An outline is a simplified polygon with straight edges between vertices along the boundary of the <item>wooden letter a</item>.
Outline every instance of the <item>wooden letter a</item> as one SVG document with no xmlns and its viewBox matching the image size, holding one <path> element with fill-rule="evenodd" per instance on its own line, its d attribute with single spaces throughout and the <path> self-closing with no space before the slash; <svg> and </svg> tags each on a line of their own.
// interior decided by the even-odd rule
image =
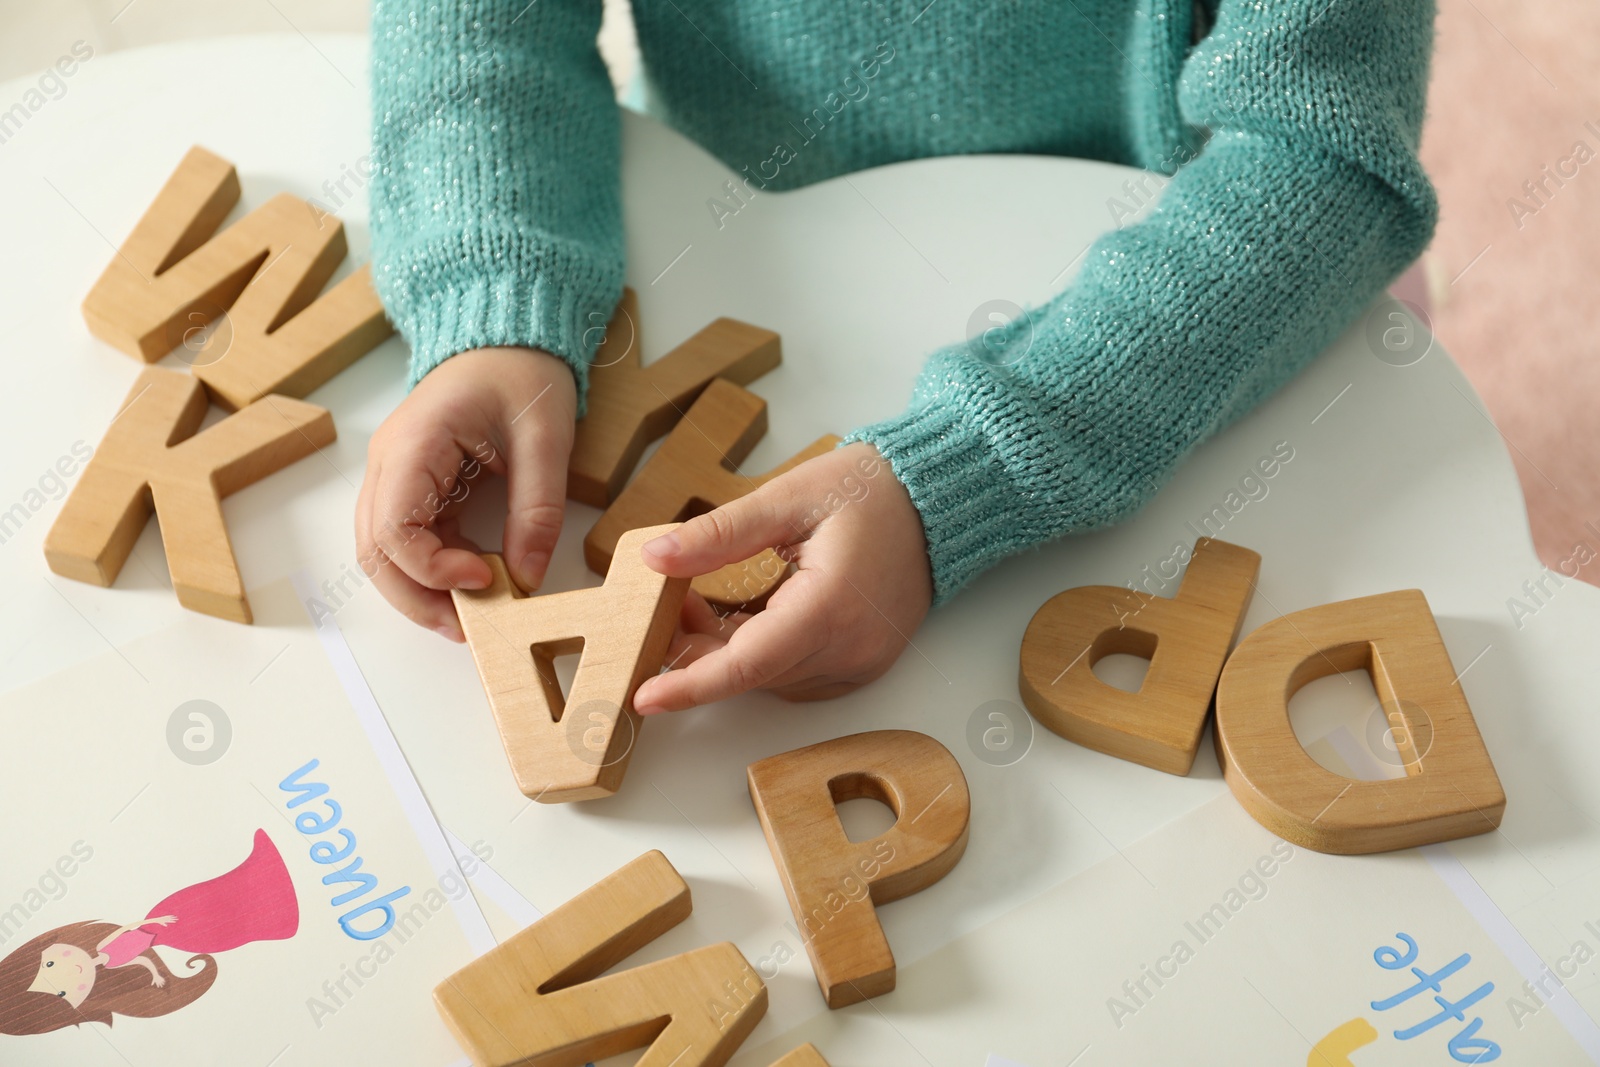
<svg viewBox="0 0 1600 1067">
<path fill-rule="evenodd" d="M 749 789 L 822 993 L 829 1008 L 840 1008 L 894 989 L 895 961 L 874 908 L 920 891 L 949 873 L 966 849 L 971 802 L 965 778 L 955 758 L 935 739 L 912 731 L 888 730 L 850 735 L 758 761 L 747 768 Z M 876 799 L 893 809 L 898 820 L 887 832 L 869 841 L 850 842 L 838 816 L 836 804 L 859 797 Z"/>
<path fill-rule="evenodd" d="M 444 1021 L 477 1067 L 575 1067 L 646 1046 L 637 1067 L 722 1067 L 767 1011 L 767 989 L 736 947 L 725 941 L 603 977 L 599 976 L 688 917 L 693 907 L 687 885 L 659 851 L 651 851 L 620 869 L 445 980 L 435 990 L 433 999 Z"/>
<path fill-rule="evenodd" d="M 153 510 L 158 514 L 172 582 L 180 603 L 188 609 L 248 624 L 251 615 L 221 510 L 221 499 L 334 441 L 334 422 L 326 410 L 300 400 L 270 395 L 196 434 L 208 406 L 203 388 L 186 373 L 158 367 L 144 368 L 45 539 L 44 549 L 50 570 L 65 577 L 108 587 L 115 580 Z"/>
<path fill-rule="evenodd" d="M 198 146 L 191 148 L 83 301 L 84 317 L 92 334 L 148 363 L 183 345 L 185 359 L 224 409 L 237 410 L 272 392 L 301 398 L 393 333 L 371 284 L 369 268 L 364 267 L 317 297 L 347 253 L 342 223 L 290 194 L 279 194 L 224 231 L 215 233 L 240 196 L 240 183 L 233 165 Z M 208 337 L 204 328 L 218 322 Z"/>
<path fill-rule="evenodd" d="M 1301 610 L 1263 625 L 1241 642 L 1222 672 L 1216 694 L 1216 744 L 1225 779 L 1242 806 L 1266 828 L 1290 842 L 1321 852 L 1356 854 L 1394 850 L 1487 832 L 1499 826 L 1506 799 L 1424 595 L 1418 590 L 1404 590 Z M 1291 726 L 1287 703 L 1297 690 L 1319 677 L 1363 668 L 1369 671 L 1407 777 L 1393 780 L 1350 780 L 1322 767 L 1305 752 Z"/>
<path fill-rule="evenodd" d="M 663 577 L 643 564 L 639 546 L 675 525 L 634 530 L 622 538 L 603 586 L 525 598 L 514 585 L 500 555 L 485 556 L 495 577 L 490 587 L 480 591 L 453 590 L 452 596 L 520 790 L 532 799 L 552 803 L 607 797 L 619 789 L 642 721 L 631 704 L 638 685 L 662 666 L 690 580 Z M 571 692 L 564 699 L 552 664 L 556 655 L 581 653 Z"/>
</svg>

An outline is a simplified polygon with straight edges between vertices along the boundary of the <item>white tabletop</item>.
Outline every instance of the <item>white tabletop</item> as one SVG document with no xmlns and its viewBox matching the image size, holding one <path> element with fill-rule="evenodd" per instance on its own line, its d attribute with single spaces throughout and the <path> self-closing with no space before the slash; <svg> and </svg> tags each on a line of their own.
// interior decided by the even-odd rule
<svg viewBox="0 0 1600 1067">
<path fill-rule="evenodd" d="M 991 701 L 1017 702 L 1017 647 L 1030 616 L 1049 595 L 1079 584 L 1125 584 L 1196 536 L 1189 527 L 1282 441 L 1294 457 L 1219 535 L 1263 554 L 1260 582 L 1244 630 L 1296 609 L 1403 587 L 1425 591 L 1509 798 L 1502 829 L 1443 850 L 1547 963 L 1586 933 L 1600 860 L 1600 723 L 1593 696 L 1600 590 L 1564 579 L 1532 602 L 1522 586 L 1541 577 L 1510 456 L 1471 387 L 1437 341 L 1416 361 L 1384 357 L 1369 328 L 1391 309 L 1378 306 L 1272 400 L 1200 449 L 1142 513 L 1117 530 L 1065 540 L 1003 563 L 932 615 L 888 676 L 843 700 L 796 708 L 757 694 L 646 726 L 622 793 L 607 802 L 530 810 L 514 788 L 468 653 L 410 625 L 364 586 L 335 618 L 442 826 L 464 841 L 489 844 L 496 873 L 545 911 L 648 848 L 661 848 L 693 886 L 697 913 L 639 958 L 732 939 L 753 962 L 785 936 L 786 906 L 743 781 L 751 760 L 847 732 L 898 726 L 936 736 L 961 760 L 973 792 L 968 854 L 941 884 L 879 912 L 902 967 L 910 967 L 1077 876 L 1090 874 L 1176 820 L 1226 811 L 1224 786 L 1207 742 L 1189 778 L 1171 777 L 1077 747 L 1040 729 L 1018 763 L 991 766 L 967 742 L 968 719 Z M 731 173 L 677 134 L 631 114 L 623 126 L 629 284 L 639 291 L 646 361 L 722 314 L 780 332 L 785 363 L 752 386 L 769 401 L 770 428 L 748 465 L 764 470 L 813 440 L 899 411 L 925 353 L 962 336 L 986 302 L 1039 303 L 1067 282 L 1090 241 L 1113 223 L 1104 205 L 1133 171 L 1094 162 L 1028 157 L 964 157 L 887 166 L 786 194 L 762 194 L 720 226 L 707 206 Z M 95 444 L 140 368 L 86 332 L 77 304 L 186 148 L 198 142 L 238 165 L 246 211 L 282 190 L 334 204 L 326 187 L 369 153 L 365 41 L 356 37 L 283 35 L 189 43 L 92 58 L 0 148 L 0 201 L 7 205 L 5 255 L 0 258 L 0 320 L 7 324 L 9 387 L 0 392 L 0 511 L 21 500 L 75 440 Z M 316 586 L 354 560 L 350 519 L 369 435 L 402 396 L 406 350 L 395 338 L 308 398 L 334 412 L 338 443 L 228 499 L 224 508 L 247 587 L 303 571 Z M 809 1021 L 833 1063 L 976 1063 L 936 1034 L 951 1026 L 990 1051 L 1050 1049 L 1057 1063 L 1092 1045 L 1099 1063 L 1134 1062 L 1099 1001 L 1063 1003 L 1054 1019 L 1000 1019 L 984 996 L 919 1002 L 912 987 L 827 1018 L 802 954 L 769 981 L 773 1008 L 735 1064 L 769 1063 L 790 1028 Z M 0 545 L 7 611 L 0 615 L 0 669 L 10 689 L 169 625 L 179 616 L 153 522 L 111 590 L 76 584 L 48 574 L 40 544 L 60 505 L 48 500 Z M 1330 682 L 1295 707 L 1303 740 L 1364 727 L 1370 708 L 1342 698 Z M 591 585 L 579 542 L 596 513 L 573 504 L 547 589 Z M 345 272 L 368 258 L 365 188 L 336 205 L 351 240 Z M 1567 988 L 1592 1016 L 1600 1007 L 1592 963 Z M 492 488 L 467 522 L 495 544 Z M 1312 1020 L 1272 1038 L 1290 1050 L 1322 1035 Z M 1134 908 L 1101 917 L 1109 937 L 1141 926 Z M 1513 1031 L 1498 992 L 1490 1021 L 1509 1048 Z M 36 78 L 0 85 L 0 106 L 20 98 Z M 1510 597 L 1538 607 L 1517 623 Z"/>
</svg>

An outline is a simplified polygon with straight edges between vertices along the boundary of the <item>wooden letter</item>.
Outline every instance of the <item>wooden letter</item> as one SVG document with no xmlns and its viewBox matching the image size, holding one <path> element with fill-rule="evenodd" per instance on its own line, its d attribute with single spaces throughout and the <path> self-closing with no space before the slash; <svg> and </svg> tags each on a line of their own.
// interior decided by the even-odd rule
<svg viewBox="0 0 1600 1067">
<path fill-rule="evenodd" d="M 840 1008 L 894 989 L 895 962 L 874 907 L 917 893 L 949 873 L 966 849 L 971 798 L 957 760 L 935 739 L 912 731 L 888 730 L 851 735 L 764 759 L 747 767 L 749 789 L 824 998 L 830 1008 Z M 837 803 L 865 797 L 879 800 L 895 811 L 897 823 L 876 839 L 854 843 L 848 839 L 836 810 Z"/>
<path fill-rule="evenodd" d="M 766 474 L 750 476 L 737 469 L 766 431 L 766 401 L 724 378 L 711 382 L 645 465 L 625 487 L 584 539 L 585 557 L 591 569 L 602 574 L 608 568 L 618 540 L 629 529 L 666 522 L 680 522 L 731 502 L 808 460 L 832 450 L 841 439 L 826 436 Z M 732 608 L 763 602 L 785 576 L 787 564 L 768 549 L 758 555 L 694 579 L 691 587 L 717 607 Z"/>
<path fill-rule="evenodd" d="M 221 510 L 221 499 L 334 441 L 335 427 L 327 410 L 299 400 L 268 396 L 196 434 L 208 406 L 203 388 L 186 373 L 149 366 L 142 371 L 47 536 L 44 548 L 50 570 L 65 577 L 104 586 L 112 585 L 153 510 L 158 516 L 172 581 L 180 603 L 188 609 L 248 624 L 251 615 Z"/>
<path fill-rule="evenodd" d="M 1019 686 L 1025 707 L 1048 729 L 1083 746 L 1173 774 L 1187 775 L 1195 758 L 1219 674 L 1244 618 L 1261 561 L 1257 552 L 1203 537 L 1197 543 L 1175 599 L 1155 596 L 1143 591 L 1109 586 L 1088 586 L 1066 590 L 1047 601 L 1031 619 L 1021 646 Z M 1107 654 L 1133 654 L 1151 660 L 1140 690 L 1131 693 L 1103 682 L 1092 669 Z"/>
<path fill-rule="evenodd" d="M 644 541 L 675 528 L 669 525 L 632 531 L 619 542 L 618 551 L 603 586 L 526 598 L 514 585 L 500 555 L 485 556 L 495 576 L 491 587 L 480 591 L 454 590 L 452 595 L 520 791 L 534 800 L 555 803 L 611 796 L 620 788 L 641 722 L 631 703 L 638 685 L 661 668 L 689 581 L 664 577 L 645 566 L 638 551 Z M 553 667 L 553 657 L 574 652 L 582 652 L 570 694 L 564 700 Z"/>
<path fill-rule="evenodd" d="M 257 287 L 265 284 L 265 277 L 249 286 L 227 314 L 232 332 L 231 345 L 213 358 L 208 347 L 195 361 L 194 374 L 206 385 L 220 406 L 233 411 L 269 393 L 303 398 L 394 333 L 372 286 L 370 265 L 364 265 L 270 332 L 258 326 L 264 307 L 270 307 L 274 300 L 264 295 L 257 300 Z"/>
<path fill-rule="evenodd" d="M 83 301 L 83 312 L 91 333 L 134 356 L 152 363 L 180 345 L 219 405 L 235 411 L 270 393 L 302 397 L 392 334 L 365 266 L 317 298 L 347 252 L 342 223 L 290 194 L 280 194 L 216 236 L 212 237 L 240 196 L 240 183 L 233 165 L 198 146 L 190 150 Z M 220 319 L 208 338 L 204 327 Z"/>
<path fill-rule="evenodd" d="M 808 1043 L 795 1049 L 775 1062 L 771 1067 L 830 1067 L 827 1062 L 813 1044 Z"/>
<path fill-rule="evenodd" d="M 586 415 L 578 421 L 568 476 L 568 496 L 580 502 L 604 509 L 616 498 L 648 444 L 666 434 L 706 386 L 718 376 L 745 385 L 781 363 L 781 343 L 776 333 L 727 318 L 720 318 L 647 367 L 641 367 L 637 302 L 632 290 L 626 290 L 592 363 Z"/>
<path fill-rule="evenodd" d="M 1282 616 L 1248 635 L 1229 659 L 1217 687 L 1216 744 L 1226 781 L 1244 808 L 1265 827 L 1291 843 L 1322 852 L 1356 854 L 1394 850 L 1488 832 L 1500 824 L 1506 799 L 1426 600 L 1420 590 L 1404 590 L 1316 607 Z M 1357 781 L 1339 776 L 1317 764 L 1300 745 L 1289 721 L 1288 701 L 1304 684 L 1326 675 L 1365 668 L 1370 674 L 1409 777 L 1395 780 Z"/>
<path fill-rule="evenodd" d="M 435 989 L 434 1000 L 443 1020 L 477 1067 L 575 1067 L 646 1046 L 637 1067 L 718 1067 L 726 1063 L 767 1011 L 766 988 L 733 943 L 711 945 L 603 977 L 599 976 L 688 917 L 693 908 L 688 887 L 660 851 L 652 851 L 631 862 L 445 980 Z"/>
</svg>

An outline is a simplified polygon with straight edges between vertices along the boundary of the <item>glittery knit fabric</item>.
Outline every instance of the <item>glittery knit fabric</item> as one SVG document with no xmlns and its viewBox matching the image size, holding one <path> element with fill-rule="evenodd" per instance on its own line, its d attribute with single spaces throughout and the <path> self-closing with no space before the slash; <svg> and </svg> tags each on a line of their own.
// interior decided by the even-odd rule
<svg viewBox="0 0 1600 1067">
<path fill-rule="evenodd" d="M 1158 210 L 1101 237 L 1063 292 L 1009 326 L 931 355 L 906 414 L 852 433 L 882 450 L 921 512 L 939 601 L 998 559 L 1065 534 L 1102 527 L 1133 514 L 1196 445 L 1260 402 L 1324 349 L 1431 238 L 1438 206 L 1417 160 L 1434 6 L 1425 0 L 918 0 L 905 4 L 764 0 L 634 0 L 650 111 L 698 141 L 759 188 L 788 189 L 872 165 L 951 153 L 1016 152 L 1081 156 L 1140 166 L 1156 174 L 1110 212 L 1121 223 L 1145 193 L 1165 184 Z M 569 360 L 583 390 L 587 361 L 622 287 L 617 106 L 594 44 L 601 5 L 554 0 L 413 5 L 377 0 L 374 13 L 374 258 L 378 290 L 413 350 L 413 380 L 456 352 L 489 343 L 540 346 Z"/>
</svg>

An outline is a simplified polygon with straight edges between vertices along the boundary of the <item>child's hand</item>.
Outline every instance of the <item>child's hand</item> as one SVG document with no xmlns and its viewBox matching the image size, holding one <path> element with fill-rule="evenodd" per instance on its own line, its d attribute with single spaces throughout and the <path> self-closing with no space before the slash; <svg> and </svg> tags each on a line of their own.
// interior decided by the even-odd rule
<svg viewBox="0 0 1600 1067">
<path fill-rule="evenodd" d="M 567 469 L 574 433 L 576 394 L 572 371 L 558 357 L 527 348 L 485 348 L 457 354 L 431 371 L 373 434 L 355 516 L 358 559 L 384 597 L 409 618 L 458 642 L 464 639 L 448 590 L 486 588 L 492 576 L 476 547 L 458 532 L 457 512 L 484 470 L 506 476 L 509 483 L 503 554 L 516 579 L 530 591 L 542 582 L 563 519 Z"/>
<path fill-rule="evenodd" d="M 667 661 L 681 668 L 645 680 L 633 702 L 642 715 L 673 711 L 725 699 L 755 688 L 768 688 L 792 700 L 822 699 L 843 694 L 882 675 L 903 650 L 932 603 L 932 579 L 921 519 L 905 489 L 872 445 L 857 442 L 807 462 L 727 506 L 718 508 L 643 546 L 643 560 L 657 572 L 680 577 L 698 576 L 772 548 L 798 566 L 758 613 L 719 617 L 701 597 L 691 593 Z"/>
</svg>

